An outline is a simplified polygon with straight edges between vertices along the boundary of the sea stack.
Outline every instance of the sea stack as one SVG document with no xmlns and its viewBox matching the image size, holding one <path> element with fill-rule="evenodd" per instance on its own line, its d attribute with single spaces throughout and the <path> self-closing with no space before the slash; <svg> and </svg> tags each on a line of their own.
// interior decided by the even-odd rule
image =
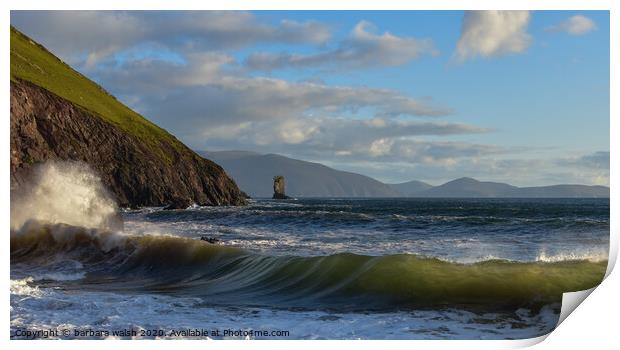
<svg viewBox="0 0 620 350">
<path fill-rule="evenodd" d="M 273 190 L 274 190 L 273 199 L 288 199 L 291 197 L 286 196 L 285 191 L 285 181 L 283 176 L 274 176 L 273 181 L 274 179 Z"/>
</svg>

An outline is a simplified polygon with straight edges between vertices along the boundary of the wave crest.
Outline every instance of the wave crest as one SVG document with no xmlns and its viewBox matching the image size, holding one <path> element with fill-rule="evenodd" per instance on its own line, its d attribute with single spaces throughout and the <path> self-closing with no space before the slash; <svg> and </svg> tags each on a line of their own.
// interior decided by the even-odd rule
<svg viewBox="0 0 620 350">
<path fill-rule="evenodd" d="M 469 264 L 461 264 L 410 254 L 375 256 L 356 255 L 347 253 L 313 257 L 291 256 L 270 256 L 255 254 L 236 248 L 210 244 L 194 239 L 163 235 L 129 235 L 59 224 L 53 225 L 31 222 L 20 231 L 11 233 L 11 264 L 37 264 L 58 255 L 81 262 L 86 272 L 83 279 L 68 282 L 67 288 L 118 290 L 146 290 L 177 295 L 201 297 L 209 303 L 216 304 L 314 308 L 364 309 L 403 308 L 438 305 L 491 305 L 495 307 L 518 307 L 559 302 L 563 293 L 591 288 L 602 281 L 607 263 L 581 260 L 550 262 L 515 262 L 503 260 L 491 260 Z"/>
<path fill-rule="evenodd" d="M 11 229 L 17 230 L 29 220 L 34 220 L 52 223 L 61 223 L 89 228 L 110 229 L 119 229 L 122 224 L 115 201 L 105 188 L 100 178 L 85 163 L 68 161 L 49 161 L 33 167 L 29 181 L 21 186 L 11 194 Z"/>
</svg>

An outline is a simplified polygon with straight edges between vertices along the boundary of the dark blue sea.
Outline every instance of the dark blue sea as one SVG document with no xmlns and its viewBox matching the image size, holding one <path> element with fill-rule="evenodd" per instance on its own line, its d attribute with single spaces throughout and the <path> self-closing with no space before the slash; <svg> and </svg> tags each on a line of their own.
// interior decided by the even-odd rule
<svg viewBox="0 0 620 350">
<path fill-rule="evenodd" d="M 198 207 L 169 211 L 157 207 L 123 211 L 123 229 L 107 230 L 54 223 L 32 222 L 11 234 L 11 333 L 15 339 L 19 330 L 59 328 L 72 330 L 59 338 L 83 338 L 70 332 L 95 330 L 111 332 L 85 334 L 93 338 L 127 338 L 112 334 L 113 330 L 136 329 L 139 338 L 366 339 L 509 339 L 534 337 L 551 332 L 557 323 L 562 293 L 593 287 L 599 283 L 606 269 L 609 244 L 609 199 L 306 199 L 275 201 L 258 199 L 243 207 Z M 198 329 L 221 330 L 221 334 L 201 335 L 173 332 Z M 212 239 L 215 243 L 202 242 L 201 237 Z"/>
</svg>

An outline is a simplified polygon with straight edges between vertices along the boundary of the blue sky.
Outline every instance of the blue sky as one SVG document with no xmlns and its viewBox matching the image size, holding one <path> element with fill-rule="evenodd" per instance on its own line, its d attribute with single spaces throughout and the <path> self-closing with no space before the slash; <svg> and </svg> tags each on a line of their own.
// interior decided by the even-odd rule
<svg viewBox="0 0 620 350">
<path fill-rule="evenodd" d="M 365 174 L 387 182 L 399 182 L 417 179 L 436 184 L 461 176 L 522 185 L 576 183 L 609 185 L 609 14 L 605 11 L 382 11 L 337 11 L 177 12 L 11 12 L 11 23 L 45 46 L 128 104 L 197 150 L 245 149 L 263 153 L 278 153 Z"/>
<path fill-rule="evenodd" d="M 534 38 L 532 45 L 524 54 L 498 58 L 472 60 L 462 64 L 455 64 L 452 56 L 455 44 L 459 38 L 463 15 L 462 11 L 387 11 L 383 13 L 361 11 L 351 12 L 352 16 L 343 16 L 339 13 L 309 11 L 305 12 L 285 12 L 284 17 L 301 21 L 319 18 L 333 25 L 339 38 L 344 38 L 359 20 L 366 20 L 398 36 L 411 36 L 432 39 L 440 53 L 438 57 L 426 57 L 401 66 L 391 67 L 373 67 L 369 69 L 322 75 L 311 71 L 289 70 L 274 72 L 273 76 L 284 79 L 308 79 L 317 76 L 332 85 L 362 85 L 396 89 L 412 96 L 431 96 L 438 101 L 447 102 L 455 111 L 454 117 L 476 124 L 494 128 L 499 132 L 465 138 L 470 141 L 501 143 L 516 146 L 560 147 L 577 151 L 609 150 L 609 137 L 601 137 L 609 133 L 609 25 L 607 11 L 586 13 L 597 24 L 597 30 L 587 35 L 573 36 L 546 31 L 550 25 L 559 23 L 571 16 L 585 13 L 581 11 L 550 11 L 534 12 L 528 31 Z M 277 21 L 283 13 L 265 12 L 258 15 L 270 21 Z M 270 51 L 290 50 L 290 47 L 264 47 Z M 522 141 L 526 135 L 533 132 L 541 134 L 528 136 L 525 145 Z M 559 132 L 550 133 L 548 129 L 555 129 Z M 467 90 L 476 89 L 475 94 Z"/>
</svg>

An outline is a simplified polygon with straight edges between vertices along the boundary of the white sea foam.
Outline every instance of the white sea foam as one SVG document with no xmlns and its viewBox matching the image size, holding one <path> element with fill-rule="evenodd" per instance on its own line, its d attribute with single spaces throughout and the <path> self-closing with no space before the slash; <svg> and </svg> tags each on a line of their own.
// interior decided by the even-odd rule
<svg viewBox="0 0 620 350">
<path fill-rule="evenodd" d="M 550 254 L 545 250 L 542 250 L 537 257 L 535 261 L 544 262 L 555 262 L 566 261 L 585 260 L 595 262 L 599 262 L 604 261 L 608 259 L 608 251 L 602 249 L 598 250 L 592 250 L 572 252 L 562 252 Z"/>
<path fill-rule="evenodd" d="M 77 280 L 81 279 L 85 277 L 85 271 L 79 271 L 71 273 L 59 272 L 48 272 L 33 276 L 33 280 L 44 280 L 65 281 L 70 281 Z"/>
<path fill-rule="evenodd" d="M 47 294 L 22 302 L 11 298 L 11 330 L 22 329 L 67 329 L 72 336 L 76 329 L 114 330 L 127 329 L 160 329 L 166 331 L 199 328 L 205 329 L 262 330 L 289 330 L 290 337 L 275 337 L 266 339 L 486 339 L 529 338 L 550 332 L 557 322 L 558 312 L 547 305 L 538 313 L 532 313 L 528 310 L 522 309 L 515 313 L 491 313 L 479 314 L 458 309 L 403 311 L 382 313 L 336 313 L 321 311 L 293 311 L 257 308 L 214 307 L 205 305 L 200 298 L 184 298 L 150 294 L 136 294 L 129 298 L 124 294 L 93 292 L 70 293 L 60 290 L 49 290 Z M 163 339 L 183 339 L 184 337 L 165 335 Z M 213 338 L 242 339 L 246 337 L 220 337 Z M 114 338 L 111 334 L 108 339 Z"/>
<path fill-rule="evenodd" d="M 111 329 L 144 329 L 209 328 L 288 329 L 296 339 L 328 338 L 333 339 L 385 338 L 398 339 L 477 338 L 521 338 L 539 335 L 551 330 L 557 321 L 557 313 L 546 307 L 537 315 L 525 309 L 509 315 L 487 314 L 479 315 L 461 310 L 435 310 L 383 313 L 330 313 L 318 311 L 295 312 L 265 308 L 212 307 L 204 304 L 204 300 L 148 294 L 93 293 L 85 290 L 66 292 L 61 289 L 38 287 L 34 284 L 40 279 L 69 280 L 83 277 L 80 266 L 58 266 L 51 262 L 40 269 L 25 271 L 12 265 L 10 269 L 20 277 L 32 276 L 11 281 L 11 329 L 26 327 L 32 329 L 55 327 L 70 329 L 86 328 Z M 606 250 L 570 252 L 576 245 L 565 239 L 544 242 L 550 248 L 539 253 L 536 246 L 525 251 L 516 249 L 510 236 L 493 241 L 472 230 L 456 238 L 446 238 L 442 235 L 403 235 L 401 239 L 379 241 L 382 226 L 373 223 L 365 226 L 306 225 L 304 221 L 290 220 L 279 226 L 270 221 L 251 221 L 269 214 L 297 217 L 304 213 L 300 210 L 261 210 L 260 206 L 281 207 L 302 205 L 259 203 L 245 208 L 193 208 L 191 217 L 187 211 L 176 217 L 155 207 L 126 212 L 129 222 L 124 232 L 104 233 L 97 226 L 85 225 L 73 220 L 71 210 L 66 213 L 54 209 L 51 216 L 28 218 L 91 227 L 87 229 L 55 224 L 50 232 L 55 240 L 70 243 L 73 230 L 82 230 L 94 235 L 105 251 L 123 244 L 127 235 L 175 235 L 193 237 L 207 234 L 223 239 L 224 244 L 262 250 L 268 254 L 323 255 L 345 252 L 373 255 L 409 253 L 435 257 L 448 261 L 467 263 L 495 259 L 513 259 L 523 261 L 600 260 L 608 258 Z M 225 220 L 216 215 L 199 220 L 199 211 L 231 214 Z M 60 176 L 66 183 L 84 184 L 80 176 Z M 92 214 L 95 222 L 106 222 L 97 218 L 101 212 L 80 209 L 83 216 Z M 38 182 L 44 190 L 51 184 L 47 180 Z M 93 206 L 78 204 L 82 208 L 102 208 L 96 202 Z M 321 215 L 341 213 L 318 210 L 315 214 Z M 58 168 L 48 174 L 58 175 Z M 31 220 L 26 226 L 39 224 Z M 59 191 L 52 191 L 54 196 L 60 195 Z M 36 205 L 36 196 L 31 196 Z"/>
<path fill-rule="evenodd" d="M 26 277 L 26 278 L 14 280 L 12 278 L 10 281 L 10 294 L 12 295 L 34 297 L 39 297 L 43 295 L 43 291 L 38 288 L 38 286 L 33 286 L 30 284 L 34 281 L 33 277 Z"/>
<path fill-rule="evenodd" d="M 34 220 L 51 223 L 61 223 L 89 228 L 118 229 L 120 222 L 117 216 L 117 207 L 115 202 L 106 190 L 101 180 L 86 164 L 77 162 L 69 162 L 49 161 L 34 168 L 30 182 L 21 186 L 19 190 L 11 195 L 11 228 L 17 230 L 29 220 Z"/>
</svg>

